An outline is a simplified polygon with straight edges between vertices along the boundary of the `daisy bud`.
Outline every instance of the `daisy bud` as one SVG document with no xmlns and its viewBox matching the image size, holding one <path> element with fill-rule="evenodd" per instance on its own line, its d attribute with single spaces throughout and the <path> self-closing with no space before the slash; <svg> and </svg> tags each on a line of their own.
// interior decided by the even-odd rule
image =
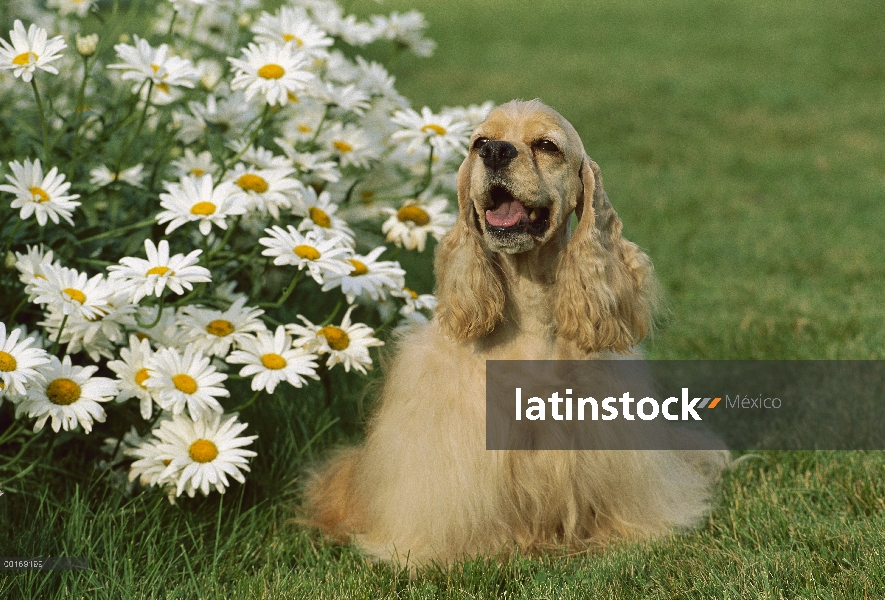
<svg viewBox="0 0 885 600">
<path fill-rule="evenodd" d="M 237 21 L 238 25 L 242 28 L 246 28 L 251 24 L 252 20 L 251 16 L 247 13 L 243 13 L 238 17 Z"/>
<path fill-rule="evenodd" d="M 95 54 L 99 38 L 98 34 L 92 34 L 84 36 L 77 34 L 76 37 L 76 48 L 79 54 L 85 57 L 89 57 Z"/>
<path fill-rule="evenodd" d="M 17 262 L 17 258 L 14 253 L 10 251 L 6 254 L 4 262 L 4 267 L 7 269 L 12 270 L 15 266 Z"/>
</svg>

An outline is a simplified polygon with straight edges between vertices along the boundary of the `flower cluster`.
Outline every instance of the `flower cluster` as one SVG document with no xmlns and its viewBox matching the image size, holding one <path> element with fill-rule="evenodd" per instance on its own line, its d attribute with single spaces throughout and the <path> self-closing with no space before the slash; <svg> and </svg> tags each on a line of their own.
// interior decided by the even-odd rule
<svg viewBox="0 0 885 600">
<path fill-rule="evenodd" d="M 382 65 L 356 55 L 363 46 L 379 42 L 424 56 L 433 51 L 422 14 L 414 12 L 358 19 L 331 0 L 287 0 L 276 12 L 263 11 L 259 0 L 161 0 L 137 22 L 146 28 L 109 42 L 100 38 L 115 14 L 94 0 L 49 0 L 43 8 L 27 0 L 19 18 L 0 45 L 0 130 L 6 142 L 0 152 L 0 290 L 0 407 L 39 433 L 48 428 L 85 437 L 107 421 L 128 419 L 125 436 L 107 438 L 105 463 L 145 486 L 159 486 L 172 497 L 226 491 L 231 479 L 242 482 L 254 452 L 239 413 L 269 394 L 283 394 L 294 403 L 311 397 L 305 389 L 334 369 L 365 375 L 374 365 L 372 349 L 382 345 L 386 328 L 427 323 L 436 299 L 406 287 L 409 276 L 395 257 L 402 250 L 424 252 L 431 237 L 438 241 L 454 223 L 455 175 L 471 129 L 484 118 L 491 105 L 415 111 L 394 86 L 394 79 Z"/>
</svg>

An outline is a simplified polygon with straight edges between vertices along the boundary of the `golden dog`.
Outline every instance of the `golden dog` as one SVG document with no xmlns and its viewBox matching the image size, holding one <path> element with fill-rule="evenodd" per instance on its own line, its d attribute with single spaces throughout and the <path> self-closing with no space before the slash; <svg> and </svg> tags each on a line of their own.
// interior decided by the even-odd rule
<svg viewBox="0 0 885 600">
<path fill-rule="evenodd" d="M 434 321 L 401 337 L 363 445 L 343 451 L 313 477 L 304 497 L 309 522 L 337 540 L 352 541 L 373 557 L 419 565 L 519 549 L 530 552 L 556 547 L 579 551 L 615 536 L 649 536 L 696 524 L 708 511 L 711 488 L 726 462 L 726 454 L 712 451 L 611 451 L 486 451 L 485 360 L 611 358 L 631 352 L 650 329 L 656 289 L 648 256 L 621 236 L 621 223 L 604 192 L 598 166 L 587 157 L 577 132 L 560 114 L 536 100 L 511 102 L 496 108 L 474 132 L 458 176 L 459 214 L 455 227 L 439 245 L 435 263 L 439 302 Z M 568 233 L 572 213 L 580 217 L 573 234 Z"/>
</svg>

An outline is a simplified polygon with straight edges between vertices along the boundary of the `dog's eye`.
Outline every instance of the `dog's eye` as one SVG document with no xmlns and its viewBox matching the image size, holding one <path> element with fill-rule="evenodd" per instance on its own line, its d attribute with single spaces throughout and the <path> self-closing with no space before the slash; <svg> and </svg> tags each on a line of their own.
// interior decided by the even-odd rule
<svg viewBox="0 0 885 600">
<path fill-rule="evenodd" d="M 555 153 L 559 152 L 558 146 L 553 142 L 549 140 L 543 140 L 543 139 L 535 142 L 532 146 L 536 149 L 544 152 Z"/>
<path fill-rule="evenodd" d="M 481 137 L 476 139 L 473 143 L 472 148 L 476 150 L 477 150 L 481 149 L 484 145 L 490 141 L 489 139 L 484 137 Z"/>
</svg>

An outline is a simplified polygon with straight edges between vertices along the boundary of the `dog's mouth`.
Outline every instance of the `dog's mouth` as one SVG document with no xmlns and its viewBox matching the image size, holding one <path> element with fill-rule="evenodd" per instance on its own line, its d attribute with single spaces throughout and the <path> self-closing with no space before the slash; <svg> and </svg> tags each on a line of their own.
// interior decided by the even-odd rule
<svg viewBox="0 0 885 600">
<path fill-rule="evenodd" d="M 493 186 L 490 190 L 489 195 L 492 205 L 485 213 L 487 229 L 491 234 L 524 232 L 536 237 L 543 235 L 549 225 L 549 207 L 527 207 L 502 186 Z"/>
</svg>

